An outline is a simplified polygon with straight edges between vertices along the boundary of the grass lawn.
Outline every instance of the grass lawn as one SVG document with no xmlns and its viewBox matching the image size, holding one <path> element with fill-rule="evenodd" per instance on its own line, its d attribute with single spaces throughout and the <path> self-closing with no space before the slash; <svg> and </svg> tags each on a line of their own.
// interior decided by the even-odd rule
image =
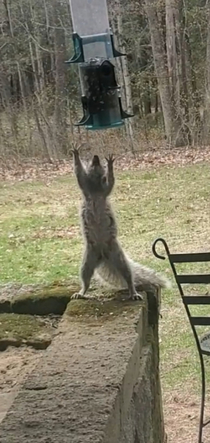
<svg viewBox="0 0 210 443">
<path fill-rule="evenodd" d="M 80 195 L 74 176 L 64 176 L 59 178 L 55 178 L 50 182 L 0 182 L 0 258 L 1 284 L 13 281 L 27 283 L 53 282 L 71 278 L 78 281 L 78 270 L 82 249 L 82 242 L 79 225 L 78 210 Z M 162 167 L 154 171 L 125 172 L 117 174 L 116 186 L 112 198 L 119 226 L 119 235 L 122 245 L 129 253 L 131 257 L 172 277 L 168 263 L 154 258 L 151 251 L 152 242 L 160 236 L 166 239 L 171 249 L 175 252 L 209 251 L 210 226 L 209 164 L 200 164 L 183 167 Z M 184 389 L 189 381 L 192 390 L 198 390 L 199 365 L 192 335 L 177 289 L 174 284 L 174 288 L 163 292 L 162 301 L 161 340 L 161 354 L 163 385 L 165 390 Z"/>
</svg>

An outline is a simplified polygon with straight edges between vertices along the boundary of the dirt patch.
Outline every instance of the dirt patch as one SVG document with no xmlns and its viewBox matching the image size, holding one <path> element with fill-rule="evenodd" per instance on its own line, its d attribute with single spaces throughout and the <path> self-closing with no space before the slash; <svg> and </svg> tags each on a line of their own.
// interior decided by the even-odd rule
<svg viewBox="0 0 210 443">
<path fill-rule="evenodd" d="M 19 390 L 21 385 L 27 377 L 32 371 L 38 363 L 39 360 L 42 356 L 44 351 L 37 351 L 31 348 L 27 348 L 21 347 L 17 349 L 9 347 L 6 351 L 1 353 L 0 357 L 0 423 L 6 415 L 6 413 L 11 406 Z"/>
<path fill-rule="evenodd" d="M 198 440 L 200 405 L 200 395 L 191 394 L 192 386 L 189 385 L 189 389 L 180 389 L 179 391 L 175 390 L 170 393 L 164 393 L 164 411 L 165 427 L 167 435 L 167 443 L 172 443 L 195 442 Z M 210 425 L 203 430 L 203 443 L 208 443 L 210 436 Z M 210 407 L 208 407 L 210 399 L 208 397 L 206 404 L 205 413 L 206 411 L 206 420 L 210 419 Z"/>
</svg>

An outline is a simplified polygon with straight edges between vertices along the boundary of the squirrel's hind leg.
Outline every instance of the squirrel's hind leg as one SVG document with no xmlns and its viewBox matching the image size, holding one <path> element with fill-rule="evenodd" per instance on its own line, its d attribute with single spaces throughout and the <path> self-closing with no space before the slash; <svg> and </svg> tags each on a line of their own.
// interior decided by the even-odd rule
<svg viewBox="0 0 210 443">
<path fill-rule="evenodd" d="M 82 285 L 81 290 L 77 293 L 73 294 L 70 299 L 94 298 L 92 297 L 86 297 L 85 295 L 89 288 L 91 279 L 94 273 L 95 268 L 98 266 L 100 259 L 94 249 L 92 248 L 87 247 L 84 252 L 82 264 L 80 272 Z"/>
<path fill-rule="evenodd" d="M 139 293 L 136 291 L 135 287 L 131 268 L 127 260 L 123 251 L 118 243 L 114 243 L 109 253 L 109 258 L 112 263 L 112 265 L 123 278 L 127 284 L 128 289 L 129 293 L 129 298 L 133 300 L 143 300 L 143 296 Z"/>
</svg>

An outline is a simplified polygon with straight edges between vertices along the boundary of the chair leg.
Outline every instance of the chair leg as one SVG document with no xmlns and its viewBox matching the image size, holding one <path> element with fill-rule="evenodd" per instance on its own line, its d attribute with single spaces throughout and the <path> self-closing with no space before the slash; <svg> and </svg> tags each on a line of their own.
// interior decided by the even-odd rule
<svg viewBox="0 0 210 443">
<path fill-rule="evenodd" d="M 205 378 L 205 369 L 203 356 L 200 350 L 199 351 L 200 360 L 201 366 L 201 402 L 200 413 L 199 430 L 199 434 L 198 443 L 202 443 L 202 435 L 204 424 L 204 416 L 205 398 L 205 391 L 206 387 Z"/>
</svg>

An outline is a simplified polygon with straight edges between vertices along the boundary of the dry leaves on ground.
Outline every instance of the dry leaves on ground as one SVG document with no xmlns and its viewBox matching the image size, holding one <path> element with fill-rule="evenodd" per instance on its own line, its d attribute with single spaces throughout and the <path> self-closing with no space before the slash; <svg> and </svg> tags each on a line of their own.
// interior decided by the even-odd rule
<svg viewBox="0 0 210 443">
<path fill-rule="evenodd" d="M 204 162 L 210 162 L 210 147 L 191 148 L 193 147 L 175 149 L 157 148 L 146 152 L 136 153 L 135 157 L 132 153 L 116 155 L 116 169 L 121 170 L 142 170 L 150 168 L 154 168 L 167 165 L 181 166 L 189 164 L 196 164 Z M 38 178 L 45 179 L 50 179 L 54 177 L 72 173 L 72 158 L 62 160 L 56 160 L 50 163 L 45 160 L 36 159 L 24 160 L 20 161 L 14 160 L 9 162 L 0 162 L 0 179 L 3 180 L 21 181 L 26 180 L 33 180 Z"/>
</svg>

